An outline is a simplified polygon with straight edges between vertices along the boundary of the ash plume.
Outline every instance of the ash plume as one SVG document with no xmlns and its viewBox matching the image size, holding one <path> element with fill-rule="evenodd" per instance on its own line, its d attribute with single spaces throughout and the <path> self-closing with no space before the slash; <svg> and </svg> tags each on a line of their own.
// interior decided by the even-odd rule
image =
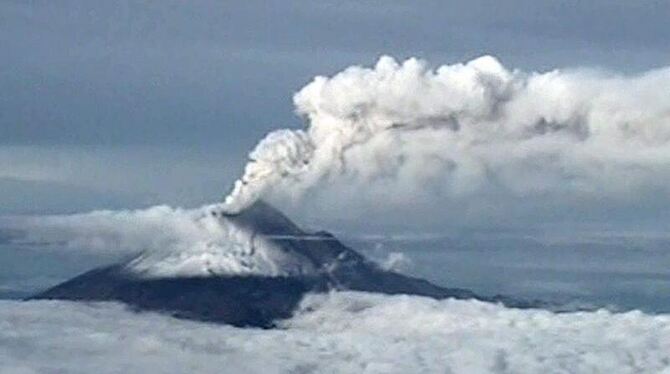
<svg viewBox="0 0 670 374">
<path fill-rule="evenodd" d="M 424 195 L 460 197 L 495 188 L 517 195 L 562 193 L 612 197 L 623 196 L 641 189 L 657 188 L 667 193 L 670 176 L 670 67 L 631 76 L 625 76 L 592 70 L 557 70 L 541 73 L 510 70 L 493 57 L 485 56 L 468 62 L 431 68 L 426 62 L 412 58 L 400 63 L 384 55 L 373 68 L 353 66 L 331 77 L 318 76 L 294 96 L 296 112 L 306 120 L 306 129 L 284 129 L 269 133 L 251 153 L 244 172 L 223 204 L 224 210 L 234 214 L 268 194 L 298 199 L 307 191 L 341 185 L 357 193 L 385 194 L 399 199 Z"/>
</svg>

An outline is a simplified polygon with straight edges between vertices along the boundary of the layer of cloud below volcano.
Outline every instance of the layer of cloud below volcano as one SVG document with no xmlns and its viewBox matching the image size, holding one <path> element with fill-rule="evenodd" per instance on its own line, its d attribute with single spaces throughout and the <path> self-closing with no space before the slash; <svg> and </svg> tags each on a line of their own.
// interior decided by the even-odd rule
<svg viewBox="0 0 670 374">
<path fill-rule="evenodd" d="M 410 372 L 493 373 L 518 372 L 619 372 L 670 372 L 670 321 L 667 315 L 651 316 L 636 312 L 617 314 L 604 311 L 558 314 L 536 310 L 516 310 L 474 301 L 436 301 L 417 297 L 385 296 L 355 293 L 339 293 L 331 295 L 310 297 L 303 303 L 304 311 L 286 322 L 283 329 L 271 330 L 242 329 L 177 320 L 152 313 L 134 314 L 115 304 L 80 304 L 64 302 L 0 302 L 0 371 L 26 373 L 52 371 L 110 373 L 147 370 L 160 373 L 191 371 L 206 372 L 309 373 L 363 372 L 367 373 Z"/>
</svg>

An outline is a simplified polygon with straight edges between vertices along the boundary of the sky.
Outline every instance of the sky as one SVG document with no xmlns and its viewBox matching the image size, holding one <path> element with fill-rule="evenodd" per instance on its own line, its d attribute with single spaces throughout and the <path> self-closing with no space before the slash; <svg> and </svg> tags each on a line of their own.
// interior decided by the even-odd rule
<svg viewBox="0 0 670 374">
<path fill-rule="evenodd" d="M 401 60 L 415 55 L 435 65 L 466 61 L 485 54 L 495 55 L 505 66 L 530 71 L 544 71 L 556 68 L 586 67 L 633 74 L 667 66 L 670 1 L 484 1 L 366 2 L 250 1 L 230 2 L 208 1 L 112 1 L 88 1 L 0 1 L 0 214 L 66 213 L 105 208 L 131 208 L 162 204 L 193 206 L 220 200 L 243 168 L 247 153 L 270 129 L 302 127 L 304 121 L 294 113 L 293 95 L 316 75 L 331 75 L 351 65 L 373 65 L 383 53 Z M 635 208 L 624 207 L 622 215 Z"/>
</svg>

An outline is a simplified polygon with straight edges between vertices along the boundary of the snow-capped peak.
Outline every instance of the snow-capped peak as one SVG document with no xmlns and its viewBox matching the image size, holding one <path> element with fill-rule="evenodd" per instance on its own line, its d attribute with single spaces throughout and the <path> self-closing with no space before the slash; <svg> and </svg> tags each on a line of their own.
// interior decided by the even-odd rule
<svg viewBox="0 0 670 374">
<path fill-rule="evenodd" d="M 273 236 L 286 236 L 295 235 L 296 227 L 282 220 L 283 216 L 273 216 L 276 212 L 267 205 L 262 203 L 250 208 L 248 212 L 236 215 L 226 215 L 215 205 L 202 208 L 199 214 L 194 214 L 192 224 L 204 235 L 168 249 L 146 251 L 126 265 L 126 270 L 142 277 L 167 277 L 184 276 L 188 277 L 240 275 L 287 276 L 313 273 L 315 268 L 312 262 L 301 254 L 283 247 L 273 240 Z"/>
</svg>

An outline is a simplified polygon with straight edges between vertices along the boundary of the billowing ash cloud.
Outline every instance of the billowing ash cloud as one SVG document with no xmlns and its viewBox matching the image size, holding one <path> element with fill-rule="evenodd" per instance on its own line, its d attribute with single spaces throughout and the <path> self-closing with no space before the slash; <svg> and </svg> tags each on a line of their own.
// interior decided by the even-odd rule
<svg viewBox="0 0 670 374">
<path fill-rule="evenodd" d="M 294 96 L 297 113 L 307 119 L 306 129 L 274 131 L 262 140 L 251 154 L 243 176 L 236 183 L 224 205 L 229 212 L 239 211 L 260 197 L 269 194 L 295 198 L 312 191 L 337 187 L 343 193 L 394 197 L 393 201 L 420 200 L 424 195 L 459 198 L 494 190 L 517 196 L 542 196 L 548 194 L 567 194 L 591 197 L 623 198 L 631 192 L 655 190 L 667 193 L 670 170 L 670 67 L 634 76 L 622 76 L 596 71 L 579 70 L 532 73 L 506 69 L 495 57 L 484 56 L 463 64 L 446 65 L 432 69 L 423 61 L 412 58 L 398 64 L 392 57 L 382 57 L 373 68 L 351 67 L 332 77 L 317 77 Z"/>
</svg>

